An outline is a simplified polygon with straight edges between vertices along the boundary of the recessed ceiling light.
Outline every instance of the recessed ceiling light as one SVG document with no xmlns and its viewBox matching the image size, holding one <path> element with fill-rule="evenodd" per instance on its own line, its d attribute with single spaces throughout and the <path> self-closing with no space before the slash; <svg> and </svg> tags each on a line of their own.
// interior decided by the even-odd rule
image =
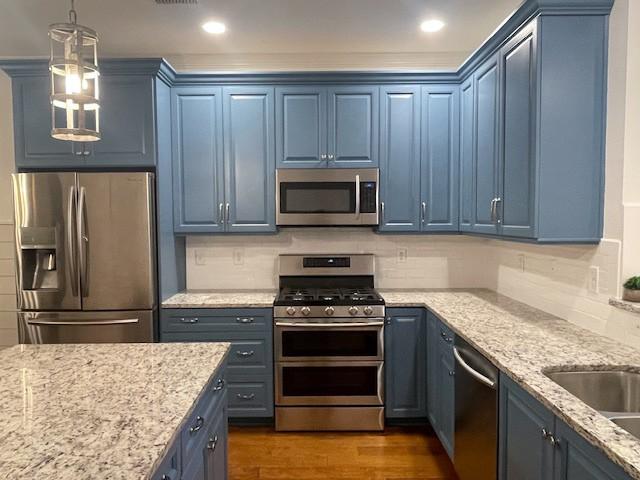
<svg viewBox="0 0 640 480">
<path fill-rule="evenodd" d="M 226 31 L 226 27 L 224 23 L 216 21 L 208 21 L 202 25 L 203 30 L 211 34 L 221 34 L 225 32 Z"/>
<path fill-rule="evenodd" d="M 423 21 L 420 27 L 423 32 L 432 33 L 439 31 L 446 25 L 443 21 L 436 19 L 432 19 L 430 20 Z"/>
</svg>

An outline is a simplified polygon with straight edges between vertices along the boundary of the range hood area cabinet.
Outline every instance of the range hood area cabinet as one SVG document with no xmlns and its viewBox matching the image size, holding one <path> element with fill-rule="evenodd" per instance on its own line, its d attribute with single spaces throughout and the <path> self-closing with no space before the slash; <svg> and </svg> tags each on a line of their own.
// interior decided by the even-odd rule
<svg viewBox="0 0 640 480">
<path fill-rule="evenodd" d="M 2 65 L 12 77 L 15 153 L 16 168 L 26 170 L 72 168 L 76 170 L 86 168 L 152 168 L 156 162 L 155 108 L 157 71 L 161 61 L 106 61 L 101 64 L 100 97 L 101 101 L 100 128 L 102 139 L 96 142 L 81 143 L 57 140 L 51 137 L 51 106 L 49 98 L 50 80 L 45 62 L 18 63 L 15 67 Z"/>
<path fill-rule="evenodd" d="M 274 88 L 258 86 L 236 87 L 186 87 L 172 87 L 172 122 L 174 229 L 176 233 L 275 232 L 275 169 L 273 120 L 274 116 Z"/>
<path fill-rule="evenodd" d="M 602 236 L 606 84 L 607 64 L 607 16 L 601 15 L 541 15 L 520 30 L 496 53 L 485 61 L 462 82 L 461 89 L 461 122 L 460 231 L 497 236 L 528 239 L 540 242 L 597 243 Z"/>
<path fill-rule="evenodd" d="M 374 85 L 349 85 L 325 87 L 314 85 L 307 86 L 285 86 L 276 88 L 276 155 L 278 168 L 373 168 L 378 166 L 379 96 L 379 87 Z"/>
</svg>

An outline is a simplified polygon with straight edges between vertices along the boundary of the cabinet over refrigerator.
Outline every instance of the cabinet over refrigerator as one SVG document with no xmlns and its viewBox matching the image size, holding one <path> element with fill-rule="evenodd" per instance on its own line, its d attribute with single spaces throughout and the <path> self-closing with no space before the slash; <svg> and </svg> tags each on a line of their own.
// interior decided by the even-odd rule
<svg viewBox="0 0 640 480">
<path fill-rule="evenodd" d="M 154 311 L 156 307 L 156 275 L 154 205 L 154 176 L 149 173 L 22 173 L 13 175 L 16 252 L 16 276 L 19 312 L 18 317 L 20 343 L 84 343 L 153 341 Z"/>
</svg>

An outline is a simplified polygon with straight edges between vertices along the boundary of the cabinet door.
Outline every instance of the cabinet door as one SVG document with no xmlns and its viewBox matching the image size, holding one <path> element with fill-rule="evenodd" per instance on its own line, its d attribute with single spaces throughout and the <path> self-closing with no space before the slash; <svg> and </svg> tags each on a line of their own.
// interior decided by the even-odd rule
<svg viewBox="0 0 640 480">
<path fill-rule="evenodd" d="M 535 83 L 535 21 L 532 24 L 504 47 L 500 55 L 503 80 L 504 101 L 503 138 L 503 148 L 501 172 L 502 180 L 500 187 L 501 209 L 501 233 L 508 236 L 527 237 L 534 237 L 534 190 L 535 168 L 534 139 Z"/>
<path fill-rule="evenodd" d="M 381 86 L 381 116 L 380 165 L 381 231 L 420 231 L 420 86 Z"/>
<path fill-rule="evenodd" d="M 473 228 L 473 232 L 492 234 L 497 233 L 497 220 L 492 214 L 492 202 L 497 198 L 498 140 L 498 127 L 499 113 L 498 106 L 499 80 L 497 56 L 492 56 L 474 75 L 474 84 L 476 100 L 476 122 L 475 143 L 476 147 L 475 160 L 475 220 Z"/>
<path fill-rule="evenodd" d="M 330 167 L 358 168 L 378 166 L 379 92 L 376 86 L 357 86 L 333 87 L 328 89 L 328 163 Z"/>
<path fill-rule="evenodd" d="M 228 434 L 227 407 L 224 406 L 208 433 L 208 442 L 206 446 L 205 459 L 206 469 L 205 480 L 226 480 L 228 468 L 227 461 L 228 454 L 227 439 Z"/>
<path fill-rule="evenodd" d="M 427 313 L 427 416 L 434 430 L 438 432 L 439 426 L 439 420 L 440 388 L 438 384 L 439 380 L 439 342 L 438 319 L 429 310 Z"/>
<path fill-rule="evenodd" d="M 51 117 L 50 90 L 50 80 L 48 76 L 36 76 L 32 77 L 15 77 L 12 82 L 15 147 L 16 167 L 21 168 L 76 168 L 84 164 L 84 158 L 80 156 L 75 156 L 72 151 L 72 142 L 57 140 L 51 137 L 52 121 Z"/>
<path fill-rule="evenodd" d="M 223 167 L 221 89 L 216 87 L 180 87 L 172 89 L 172 138 L 174 178 L 174 230 L 181 233 L 198 232 L 219 232 L 223 230 Z"/>
<path fill-rule="evenodd" d="M 153 87 L 153 79 L 149 76 L 123 75 L 101 76 L 100 89 L 101 104 L 100 113 L 100 120 L 101 140 L 91 144 L 90 149 L 92 154 L 88 156 L 86 162 L 88 166 L 101 167 L 136 167 L 153 166 L 155 162 Z"/>
<path fill-rule="evenodd" d="M 610 460 L 600 451 L 590 444 L 561 420 L 556 419 L 555 436 L 559 443 L 555 453 L 554 480 L 630 480 L 630 476 Z"/>
<path fill-rule="evenodd" d="M 547 409 L 525 392 L 505 375 L 501 375 L 500 386 L 499 413 L 499 479 L 504 480 L 548 480 L 553 478 L 553 458 L 554 452 L 550 442 L 543 435 L 543 428 L 546 432 L 553 433 L 554 417 Z M 555 477 L 558 480 L 562 477 Z"/>
<path fill-rule="evenodd" d="M 275 173 L 273 120 L 274 110 L 274 92 L 272 88 L 256 87 L 229 87 L 224 89 L 224 140 L 225 162 L 225 207 L 228 213 L 226 230 L 233 232 L 275 232 Z"/>
<path fill-rule="evenodd" d="M 454 440 L 455 418 L 455 365 L 451 345 L 446 345 L 441 341 L 439 356 L 439 383 L 440 393 L 439 420 L 438 427 L 439 437 L 446 451 L 452 460 L 454 456 Z"/>
<path fill-rule="evenodd" d="M 459 87 L 453 84 L 445 86 L 430 86 L 422 88 L 422 140 L 421 195 L 422 199 L 421 210 L 421 230 L 426 231 L 458 231 L 458 214 L 459 128 Z"/>
<path fill-rule="evenodd" d="M 426 416 L 426 334 L 424 314 L 423 309 L 389 309 L 385 330 L 385 413 L 388 418 L 417 418 Z"/>
<path fill-rule="evenodd" d="M 461 85 L 460 117 L 461 121 L 460 130 L 460 231 L 471 231 L 474 222 L 475 204 L 474 158 L 475 152 L 474 144 L 475 120 L 475 101 L 473 77 L 471 77 Z"/>
<path fill-rule="evenodd" d="M 303 87 L 284 87 L 276 89 L 276 155 L 278 168 L 316 168 L 327 167 L 327 96 L 326 89 L 322 87 L 305 86 Z"/>
</svg>

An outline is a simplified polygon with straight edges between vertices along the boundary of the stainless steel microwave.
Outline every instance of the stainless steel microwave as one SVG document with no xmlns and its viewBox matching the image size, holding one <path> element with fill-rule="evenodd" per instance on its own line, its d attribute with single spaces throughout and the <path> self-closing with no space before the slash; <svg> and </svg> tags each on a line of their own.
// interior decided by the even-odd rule
<svg viewBox="0 0 640 480">
<path fill-rule="evenodd" d="M 375 168 L 365 169 L 329 169 L 278 169 L 276 173 L 276 224 L 283 226 L 322 226 L 326 225 L 337 226 L 373 226 L 379 224 L 378 204 L 379 170 Z"/>
</svg>

